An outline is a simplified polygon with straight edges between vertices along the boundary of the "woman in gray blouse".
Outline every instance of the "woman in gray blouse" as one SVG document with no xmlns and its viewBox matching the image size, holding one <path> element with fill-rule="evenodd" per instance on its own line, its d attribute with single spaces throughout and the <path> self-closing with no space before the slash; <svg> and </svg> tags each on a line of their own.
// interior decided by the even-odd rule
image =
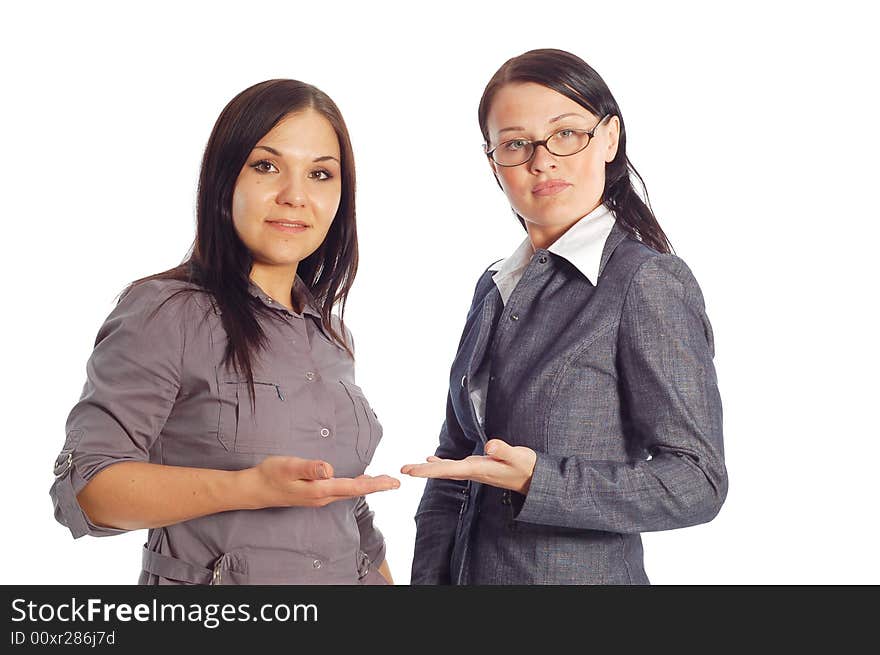
<svg viewBox="0 0 880 655">
<path fill-rule="evenodd" d="M 391 582 L 382 538 L 364 496 L 400 486 L 391 476 L 363 476 L 382 434 L 382 427 L 354 378 L 352 336 L 332 310 L 337 302 L 343 307 L 358 266 L 352 150 L 347 130 L 336 104 L 316 87 L 292 80 L 270 80 L 244 90 L 227 105 L 216 122 L 204 154 L 198 189 L 197 232 L 191 256 L 177 268 L 132 283 L 99 331 L 82 395 L 68 417 L 64 447 L 56 461 L 52 494 L 56 517 L 75 537 L 112 535 L 147 527 L 141 584 L 366 584 Z"/>
<path fill-rule="evenodd" d="M 721 404 L 713 365 L 714 341 L 700 289 L 686 264 L 674 254 L 649 206 L 636 194 L 631 177 L 639 177 L 626 156 L 626 134 L 621 111 L 602 78 L 580 58 L 560 50 L 535 50 L 507 61 L 485 88 L 478 112 L 489 166 L 528 235 L 518 250 L 480 276 L 451 372 L 446 415 L 437 452 L 424 463 L 403 466 L 402 473 L 429 478 L 418 511 L 412 582 L 418 584 L 647 584 L 640 532 L 679 528 L 712 520 L 725 500 L 728 484 L 723 454 Z"/>
</svg>

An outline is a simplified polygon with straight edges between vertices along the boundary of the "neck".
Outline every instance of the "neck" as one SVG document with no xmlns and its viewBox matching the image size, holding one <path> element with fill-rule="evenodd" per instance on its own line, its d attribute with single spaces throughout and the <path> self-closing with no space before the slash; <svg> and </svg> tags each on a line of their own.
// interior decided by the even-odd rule
<svg viewBox="0 0 880 655">
<path fill-rule="evenodd" d="M 566 232 L 572 225 L 560 226 L 542 226 L 526 222 L 526 227 L 533 249 L 548 248 Z"/>
<path fill-rule="evenodd" d="M 250 279 L 275 301 L 291 310 L 299 311 L 294 305 L 292 292 L 296 277 L 297 265 L 289 266 L 272 266 L 254 262 L 250 274 Z"/>
<path fill-rule="evenodd" d="M 542 225 L 526 220 L 526 229 L 530 240 L 534 249 L 547 249 L 567 232 L 570 228 L 599 207 L 600 202 L 588 212 L 566 223 L 554 225 Z"/>
</svg>

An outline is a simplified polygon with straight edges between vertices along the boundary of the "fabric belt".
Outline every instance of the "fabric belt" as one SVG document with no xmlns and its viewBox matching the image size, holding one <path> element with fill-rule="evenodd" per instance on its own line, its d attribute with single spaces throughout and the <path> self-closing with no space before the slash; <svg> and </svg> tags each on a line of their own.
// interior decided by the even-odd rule
<svg viewBox="0 0 880 655">
<path fill-rule="evenodd" d="M 183 560 L 156 552 L 144 545 L 142 557 L 142 567 L 144 571 L 161 577 L 197 585 L 248 584 L 247 562 L 232 553 L 225 553 L 216 560 L 213 569 L 202 567 Z M 359 557 L 358 576 L 360 584 L 376 584 L 370 574 L 374 571 L 366 554 L 361 552 Z"/>
<path fill-rule="evenodd" d="M 197 566 L 179 559 L 161 554 L 144 547 L 143 552 L 142 564 L 143 570 L 158 576 L 195 584 L 207 585 L 211 583 L 213 576 L 213 570 Z"/>
</svg>

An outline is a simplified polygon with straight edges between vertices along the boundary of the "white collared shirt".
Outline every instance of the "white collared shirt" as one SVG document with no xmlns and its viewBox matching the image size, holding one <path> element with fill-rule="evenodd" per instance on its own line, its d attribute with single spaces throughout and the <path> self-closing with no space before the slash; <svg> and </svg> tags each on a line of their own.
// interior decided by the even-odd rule
<svg viewBox="0 0 880 655">
<path fill-rule="evenodd" d="M 597 285 L 602 254 L 605 243 L 615 223 L 615 216 L 605 204 L 601 205 L 580 219 L 546 250 L 567 260 L 579 270 L 593 285 Z M 535 253 L 530 238 L 527 236 L 517 249 L 507 258 L 490 267 L 495 272 L 493 279 L 505 305 L 519 282 Z M 470 394 L 479 422 L 483 425 L 485 418 L 485 400 L 488 388 L 488 366 L 481 366 L 474 377 Z"/>
<path fill-rule="evenodd" d="M 596 287 L 602 253 L 605 242 L 615 222 L 615 217 L 607 205 L 602 204 L 577 221 L 546 250 L 567 260 L 573 265 Z M 495 271 L 493 279 L 505 305 L 522 276 L 535 251 L 528 236 L 509 257 L 488 268 Z"/>
</svg>

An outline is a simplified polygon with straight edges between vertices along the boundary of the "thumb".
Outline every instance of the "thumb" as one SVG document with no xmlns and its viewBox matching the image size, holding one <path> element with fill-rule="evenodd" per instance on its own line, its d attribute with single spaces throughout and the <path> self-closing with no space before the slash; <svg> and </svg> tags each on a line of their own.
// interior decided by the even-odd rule
<svg viewBox="0 0 880 655">
<path fill-rule="evenodd" d="M 509 459 L 513 447 L 500 439 L 495 438 L 488 441 L 485 447 L 485 453 L 495 459 L 501 460 L 505 460 Z"/>
<path fill-rule="evenodd" d="M 318 480 L 331 478 L 333 474 L 332 466 L 328 463 L 321 460 L 310 460 L 293 457 L 289 457 L 287 468 L 287 474 L 294 478 L 304 480 Z"/>
</svg>

